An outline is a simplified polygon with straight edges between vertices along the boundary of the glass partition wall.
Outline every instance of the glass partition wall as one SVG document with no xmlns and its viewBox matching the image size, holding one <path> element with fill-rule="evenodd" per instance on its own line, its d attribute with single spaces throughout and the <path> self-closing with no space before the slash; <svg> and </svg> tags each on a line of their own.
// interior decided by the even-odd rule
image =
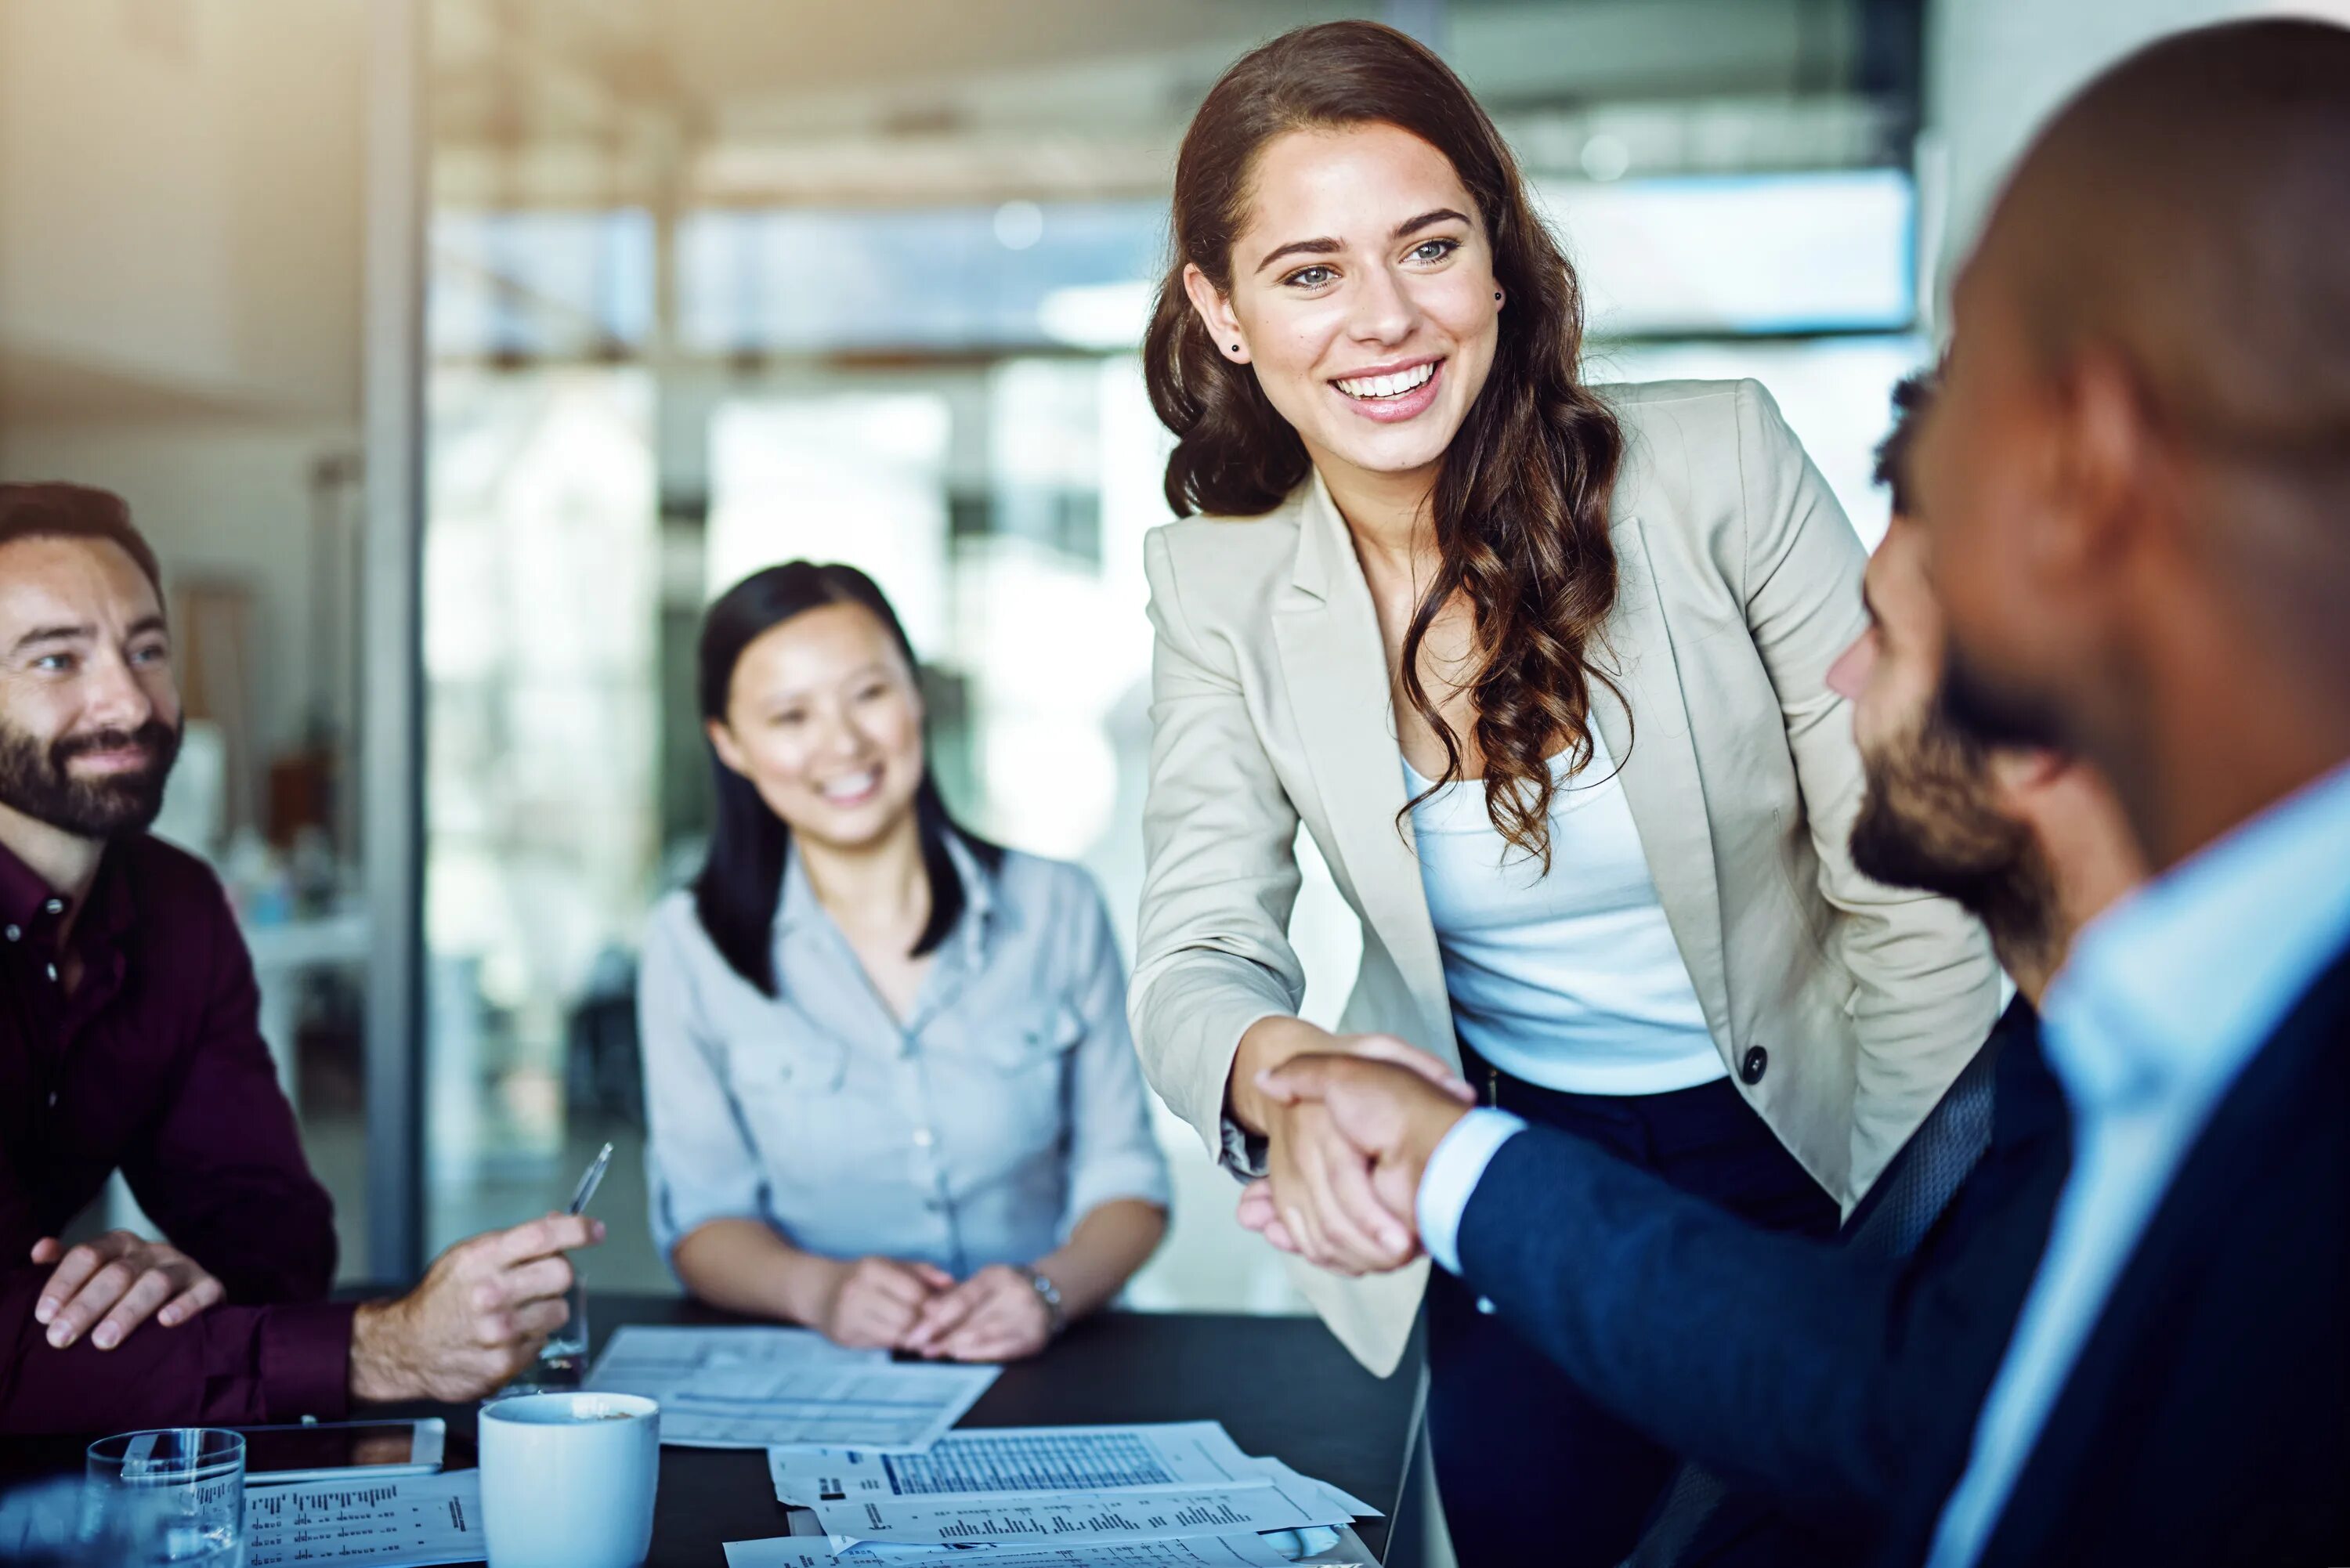
<svg viewBox="0 0 2350 1568">
<path fill-rule="evenodd" d="M 1159 489 L 1167 441 L 1144 399 L 1137 348 L 1163 252 L 1167 181 L 1182 125 L 1219 68 L 1273 31 L 1350 8 L 1192 0 L 1168 8 L 1036 6 L 1085 23 L 982 40 L 962 21 L 880 59 L 806 6 L 441 0 L 436 8 L 424 649 L 426 690 L 424 1142 L 428 1247 L 548 1209 L 605 1139 L 621 1146 L 598 1204 L 613 1239 L 584 1266 L 599 1288 L 671 1289 L 647 1230 L 633 1000 L 638 939 L 650 903 L 697 867 L 709 818 L 709 763 L 694 703 L 693 644 L 702 605 L 751 569 L 799 556 L 858 565 L 894 597 L 922 663 L 941 786 L 965 819 L 1002 843 L 1084 864 L 1101 883 L 1130 955 L 1149 738 L 1143 533 L 1169 514 Z M 1866 537 L 1883 523 L 1866 472 L 1891 379 L 1915 364 L 1910 74 L 1883 68 L 1887 6 L 1672 2 L 1659 6 L 1413 4 L 1518 144 L 1591 287 L 1597 378 L 1757 375 L 1772 387 Z M 1232 1221 L 1232 1184 L 1163 1108 L 1160 1131 L 1178 1177 L 1170 1241 L 1128 1293 L 1134 1305 L 1278 1311 L 1297 1306 L 1273 1253 Z M 1353 920 L 1306 844 L 1307 880 L 1292 931 L 1309 974 L 1308 1016 L 1334 1020 L 1359 951 Z M 938 7 L 879 5 L 869 25 L 938 17 Z"/>
</svg>

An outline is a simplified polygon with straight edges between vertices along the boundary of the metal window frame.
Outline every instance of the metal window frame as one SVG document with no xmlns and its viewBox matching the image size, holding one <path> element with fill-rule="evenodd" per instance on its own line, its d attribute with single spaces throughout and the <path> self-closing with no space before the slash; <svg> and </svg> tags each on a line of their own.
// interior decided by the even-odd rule
<svg viewBox="0 0 2350 1568">
<path fill-rule="evenodd" d="M 359 756 L 361 867 L 372 929 L 365 1020 L 368 1274 L 383 1282 L 412 1280 L 422 1269 L 421 1024 L 423 761 L 421 577 L 424 497 L 424 242 L 427 163 L 424 0 L 369 0 L 366 22 L 365 271 L 363 415 L 366 460 Z"/>
</svg>

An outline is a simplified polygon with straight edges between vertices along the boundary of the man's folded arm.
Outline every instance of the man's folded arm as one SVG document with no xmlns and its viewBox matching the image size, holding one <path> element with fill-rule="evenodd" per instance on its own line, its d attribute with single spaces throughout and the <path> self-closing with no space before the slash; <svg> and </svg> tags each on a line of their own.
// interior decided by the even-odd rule
<svg viewBox="0 0 2350 1568">
<path fill-rule="evenodd" d="M 0 1434 L 92 1433 L 181 1425 L 247 1425 L 342 1417 L 348 1410 L 352 1304 L 322 1303 L 260 1307 L 218 1306 L 174 1328 L 149 1323 L 111 1351 L 98 1351 L 86 1336 L 64 1351 L 52 1348 L 32 1314 L 50 1269 L 26 1266 L 0 1272 Z"/>
<path fill-rule="evenodd" d="M 1767 1493 L 1783 1510 L 1840 1532 L 1868 1529 L 1894 1505 L 1903 1484 L 1898 1439 L 1887 1428 L 1884 1365 L 1895 1269 L 1827 1243 L 1763 1231 L 1566 1133 L 1530 1126 L 1483 1151 L 1482 1168 L 1449 1237 L 1465 1281 L 1591 1396 L 1681 1455 L 1702 1463 L 1734 1486 Z"/>
</svg>

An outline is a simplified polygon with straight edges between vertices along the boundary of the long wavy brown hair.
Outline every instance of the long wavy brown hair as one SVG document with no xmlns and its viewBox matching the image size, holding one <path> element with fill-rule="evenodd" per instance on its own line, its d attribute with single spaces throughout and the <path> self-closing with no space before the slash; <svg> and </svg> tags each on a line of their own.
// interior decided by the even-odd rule
<svg viewBox="0 0 2350 1568">
<path fill-rule="evenodd" d="M 1439 787 L 1461 777 L 1461 743 L 1426 691 L 1418 669 L 1421 642 L 1437 615 L 1457 592 L 1471 605 L 1477 668 L 1469 683 L 1490 819 L 1509 843 L 1550 865 L 1548 822 L 1555 787 L 1549 759 L 1565 748 L 1573 772 L 1591 762 L 1591 682 L 1616 687 L 1587 661 L 1617 596 L 1617 568 L 1607 514 L 1623 443 L 1614 414 L 1579 381 L 1584 304 L 1572 267 L 1532 207 L 1513 155 L 1477 101 L 1439 57 L 1395 28 L 1354 20 L 1298 28 L 1244 56 L 1216 83 L 1188 129 L 1176 166 L 1170 259 L 1145 343 L 1146 379 L 1156 412 L 1177 437 L 1164 487 L 1176 514 L 1262 515 L 1308 477 L 1308 453 L 1247 368 L 1225 360 L 1188 300 L 1182 280 L 1187 262 L 1229 295 L 1233 240 L 1247 222 L 1253 167 L 1264 144 L 1285 132 L 1385 122 L 1419 137 L 1446 155 L 1479 209 L 1510 311 L 1490 374 L 1448 450 L 1430 502 L 1440 566 L 1414 610 L 1402 649 L 1403 691 L 1442 743 L 1447 762 Z"/>
</svg>

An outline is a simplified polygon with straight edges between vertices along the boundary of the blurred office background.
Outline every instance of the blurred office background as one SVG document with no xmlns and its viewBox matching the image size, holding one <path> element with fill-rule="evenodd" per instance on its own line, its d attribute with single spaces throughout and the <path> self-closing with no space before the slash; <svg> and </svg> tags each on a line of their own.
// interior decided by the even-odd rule
<svg viewBox="0 0 2350 1568">
<path fill-rule="evenodd" d="M 215 859 L 238 898 L 262 975 L 265 1029 L 342 1216 L 348 1276 L 404 1275 L 449 1240 L 555 1205 L 601 1140 L 622 1147 L 598 1204 L 614 1239 L 587 1267 L 600 1289 L 668 1287 L 645 1229 L 632 991 L 643 911 L 696 864 L 709 804 L 690 671 L 700 607 L 744 571 L 798 555 L 862 565 L 895 596 L 924 665 L 945 792 L 984 834 L 1090 867 L 1129 937 L 1139 879 L 1149 649 L 1139 543 L 1159 520 L 1164 437 L 1145 403 L 1135 350 L 1163 251 L 1172 151 L 1204 89 L 1239 52 L 1299 22 L 1381 16 L 1438 45 L 1496 114 L 1584 273 L 1599 379 L 1756 375 L 1775 393 L 1866 540 L 1884 525 L 1866 472 L 1893 380 L 1928 358 L 1939 283 L 2020 140 L 2061 93 L 2145 36 L 2254 6 L 2199 0 L 0 0 L 0 478 L 75 478 L 127 493 L 169 570 L 193 725 L 166 830 Z M 1139 1306 L 1289 1311 L 1295 1300 L 1188 1129 L 1161 1116 L 1179 1189 L 1171 1241 L 1129 1293 Z M 1329 1021 L 1351 980 L 1357 938 L 1312 851 L 1294 933 L 1311 976 L 1307 1013 Z"/>
</svg>

